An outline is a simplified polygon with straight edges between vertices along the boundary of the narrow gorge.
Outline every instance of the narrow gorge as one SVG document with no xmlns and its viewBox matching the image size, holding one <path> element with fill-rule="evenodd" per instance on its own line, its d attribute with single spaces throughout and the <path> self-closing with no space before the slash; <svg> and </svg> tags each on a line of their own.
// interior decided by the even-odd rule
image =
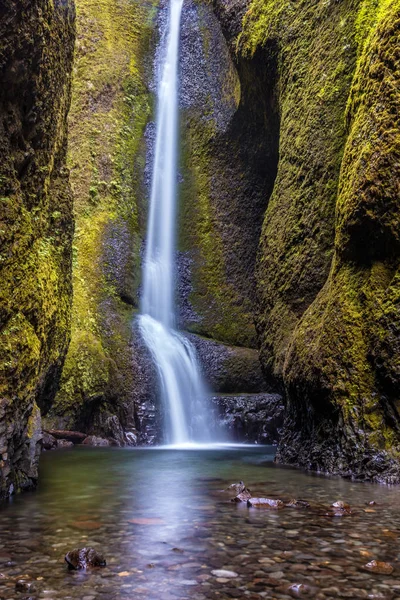
<svg viewBox="0 0 400 600">
<path fill-rule="evenodd" d="M 377 600 L 400 600 L 400 395 L 400 0 L 0 0 L 0 600 L 290 600 L 294 598 Z"/>
<path fill-rule="evenodd" d="M 279 463 L 360 480 L 399 483 L 400 426 L 398 393 L 400 376 L 399 239 L 399 42 L 400 6 L 397 0 L 300 1 L 288 0 L 186 0 L 182 14 L 179 61 L 180 149 L 178 174 L 179 208 L 176 279 L 179 327 L 196 350 L 210 392 L 215 422 L 225 424 L 234 442 L 279 443 L 276 458 Z M 169 4 L 148 0 L 98 0 L 13 2 L 6 0 L 1 5 L 1 291 L 0 382 L 1 496 L 35 485 L 42 431 L 75 431 L 120 447 L 162 443 L 163 410 L 156 370 L 141 337 L 138 324 L 151 169 L 154 156 L 156 71 Z"/>
</svg>

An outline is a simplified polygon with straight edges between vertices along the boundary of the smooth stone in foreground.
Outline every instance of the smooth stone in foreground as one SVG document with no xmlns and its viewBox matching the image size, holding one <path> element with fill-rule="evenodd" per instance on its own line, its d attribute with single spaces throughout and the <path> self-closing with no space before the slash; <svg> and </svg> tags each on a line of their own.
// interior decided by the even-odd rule
<svg viewBox="0 0 400 600">
<path fill-rule="evenodd" d="M 239 576 L 236 572 L 220 569 L 219 570 L 215 570 L 211 571 L 212 575 L 213 575 L 218 578 L 226 578 L 224 579 L 235 578 Z"/>
<path fill-rule="evenodd" d="M 87 568 L 96 567 L 106 567 L 106 561 L 102 555 L 97 552 L 94 548 L 89 547 L 80 549 L 75 549 L 67 553 L 65 557 L 65 561 L 66 561 L 70 570 L 82 570 Z"/>
<path fill-rule="evenodd" d="M 278 510 L 282 509 L 285 507 L 284 503 L 280 500 L 271 499 L 267 498 L 252 498 L 247 501 L 248 506 L 252 507 L 261 508 L 265 508 L 269 509 Z"/>
<path fill-rule="evenodd" d="M 363 569 L 373 573 L 389 575 L 392 574 L 392 573 L 394 569 L 392 565 L 388 563 L 374 560 L 370 562 L 363 566 Z"/>
</svg>

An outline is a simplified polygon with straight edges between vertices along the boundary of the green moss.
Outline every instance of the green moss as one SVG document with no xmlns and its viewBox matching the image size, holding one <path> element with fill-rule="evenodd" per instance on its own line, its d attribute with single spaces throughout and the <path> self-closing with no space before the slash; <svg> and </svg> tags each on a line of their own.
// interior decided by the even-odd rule
<svg viewBox="0 0 400 600">
<path fill-rule="evenodd" d="M 375 27 L 367 39 L 358 62 L 347 107 L 348 136 L 342 161 L 336 215 L 335 253 L 329 278 L 320 294 L 304 315 L 295 332 L 286 361 L 284 378 L 295 399 L 306 393 L 314 407 L 318 407 L 318 397 L 315 390 L 324 390 L 339 417 L 340 427 L 336 432 L 339 452 L 353 452 L 357 446 L 364 452 L 385 451 L 388 468 L 390 459 L 400 457 L 399 423 L 391 405 L 398 406 L 398 386 L 400 374 L 396 336 L 399 330 L 398 303 L 400 295 L 398 269 L 400 258 L 398 176 L 400 153 L 400 135 L 395 123 L 400 95 L 398 88 L 400 66 L 397 48 L 400 40 L 400 2 L 396 0 L 385 4 Z M 389 480 L 390 474 L 381 475 L 379 471 L 374 476 Z"/>
<path fill-rule="evenodd" d="M 32 486 L 37 479 L 37 469 L 40 414 L 36 401 L 45 410 L 54 398 L 56 386 L 69 341 L 71 300 L 71 248 L 73 228 L 72 197 L 65 166 L 66 148 L 66 120 L 70 99 L 70 74 L 72 67 L 74 32 L 73 6 L 68 2 L 56 5 L 43 0 L 33 3 L 22 0 L 16 5 L 6 7 L 0 26 L 0 73 L 2 93 L 0 101 L 0 113 L 4 122 L 0 134 L 0 256 L 1 273 L 0 294 L 0 391 L 1 395 L 0 422 L 0 446 L 8 448 L 7 457 L 0 465 L 0 497 L 7 496 L 14 485 L 16 490 Z M 9 118 L 13 124 L 11 129 L 7 123 Z M 17 70 L 22 76 L 15 77 Z"/>
<path fill-rule="evenodd" d="M 152 102 L 144 81 L 144 60 L 153 30 L 154 9 L 156 1 L 147 5 L 129 0 L 78 0 L 76 4 L 77 12 L 77 35 L 72 104 L 69 123 L 69 162 L 76 220 L 73 281 L 74 295 L 71 343 L 64 370 L 59 394 L 51 415 L 69 415 L 72 424 L 85 403 L 91 399 L 115 395 L 114 380 L 118 368 L 110 367 L 114 357 L 124 357 L 128 353 L 131 328 L 125 312 L 133 312 L 121 299 L 121 295 L 134 298 L 138 284 L 141 236 L 138 219 L 138 205 L 142 200 L 142 173 L 144 165 L 144 128 L 151 114 Z M 113 239 L 113 231 L 117 229 L 127 238 L 126 247 L 118 249 L 119 255 L 109 256 L 118 240 Z M 123 272 L 123 282 L 115 281 L 114 272 Z"/>
</svg>

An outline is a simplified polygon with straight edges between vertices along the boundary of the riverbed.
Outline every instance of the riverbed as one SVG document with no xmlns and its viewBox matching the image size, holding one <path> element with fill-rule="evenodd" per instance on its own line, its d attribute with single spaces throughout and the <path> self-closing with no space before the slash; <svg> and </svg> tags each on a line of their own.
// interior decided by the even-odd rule
<svg viewBox="0 0 400 600">
<path fill-rule="evenodd" d="M 400 579 L 399 546 L 400 522 L 399 489 L 318 476 L 278 467 L 273 463 L 274 447 L 249 447 L 197 449 L 141 449 L 79 448 L 43 453 L 40 467 L 40 484 L 36 492 L 20 495 L 0 508 L 0 599 L 122 600 L 145 599 L 170 600 L 193 600 L 246 598 L 250 600 L 299 597 L 330 598 L 400 598 Z M 230 484 L 243 479 L 253 495 L 288 501 L 293 498 L 309 501 L 311 508 L 258 509 L 230 501 L 231 494 L 222 491 Z M 104 554 L 108 566 L 85 572 L 69 572 L 63 558 L 70 549 L 92 546 Z M 374 559 L 388 562 L 395 568 L 391 575 L 373 574 L 362 569 L 364 565 Z M 351 514 L 335 518 L 328 507 L 337 500 L 350 503 Z M 34 583 L 35 590 L 25 593 L 15 592 L 15 583 L 21 579 Z"/>
</svg>

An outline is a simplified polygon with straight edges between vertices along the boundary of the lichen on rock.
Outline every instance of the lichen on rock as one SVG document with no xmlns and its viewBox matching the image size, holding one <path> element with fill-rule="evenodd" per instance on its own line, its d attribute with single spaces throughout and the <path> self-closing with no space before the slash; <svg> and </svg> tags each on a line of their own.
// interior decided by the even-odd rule
<svg viewBox="0 0 400 600">
<path fill-rule="evenodd" d="M 22 1 L 17 3 L 6 0 L 1 7 L 0 34 L 0 266 L 1 274 L 0 307 L 0 498 L 35 485 L 41 435 L 39 407 L 44 410 L 51 404 L 56 391 L 70 335 L 71 283 L 71 254 L 73 227 L 72 198 L 66 166 L 67 132 L 66 119 L 70 101 L 70 80 L 75 30 L 74 25 L 75 12 L 72 2 Z"/>
<path fill-rule="evenodd" d="M 137 292 L 140 276 L 140 250 L 142 242 L 144 219 L 140 209 L 144 205 L 145 127 L 151 115 L 152 99 L 147 83 L 148 75 L 147 53 L 153 44 L 155 2 L 145 3 L 127 0 L 76 0 L 77 14 L 77 30 L 72 101 L 69 123 L 70 132 L 68 161 L 71 171 L 76 227 L 74 246 L 72 331 L 71 342 L 56 401 L 46 418 L 48 425 L 81 430 L 117 439 L 119 443 L 130 443 L 123 430 L 135 432 L 138 424 L 136 414 L 135 395 L 140 379 L 140 361 L 133 347 L 132 323 L 138 303 Z"/>
<path fill-rule="evenodd" d="M 400 425 L 398 406 L 399 361 L 398 357 L 399 171 L 399 129 L 397 112 L 399 100 L 399 0 L 361 0 L 356 3 L 268 1 L 253 0 L 247 7 L 235 44 L 238 55 L 253 59 L 261 49 L 276 43 L 278 107 L 280 116 L 278 172 L 264 219 L 256 270 L 257 302 L 256 324 L 264 371 L 285 385 L 287 401 L 287 419 L 278 453 L 278 460 L 321 471 L 385 482 L 400 481 L 399 446 Z M 217 1 L 217 10 L 228 3 Z"/>
</svg>

